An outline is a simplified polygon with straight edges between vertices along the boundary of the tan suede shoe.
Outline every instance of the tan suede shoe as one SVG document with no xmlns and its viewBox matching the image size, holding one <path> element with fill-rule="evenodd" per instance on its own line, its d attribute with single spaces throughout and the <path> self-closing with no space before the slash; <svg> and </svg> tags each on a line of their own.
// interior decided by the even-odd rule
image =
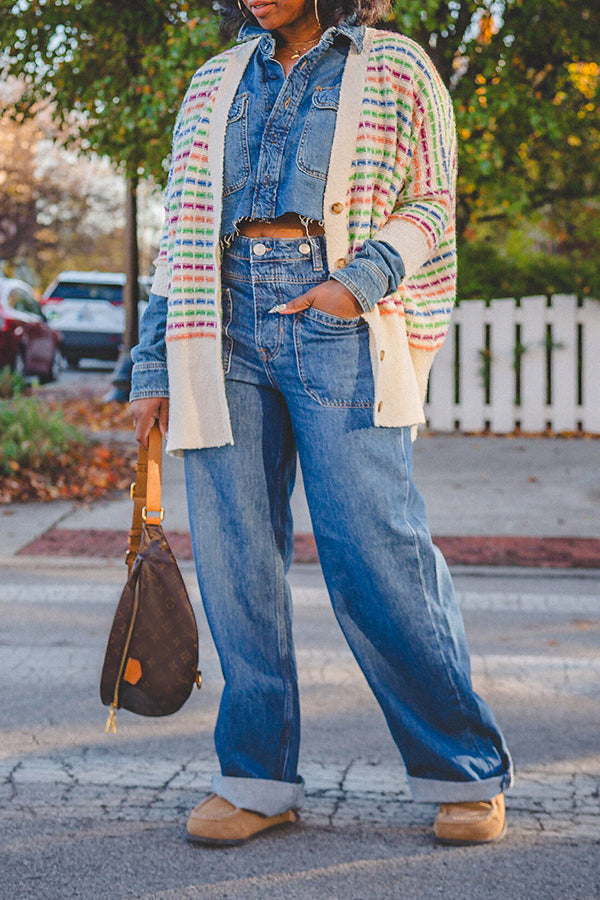
<svg viewBox="0 0 600 900">
<path fill-rule="evenodd" d="M 454 845 L 486 843 L 498 841 L 504 837 L 506 830 L 504 795 L 500 793 L 490 801 L 453 803 L 442 804 L 439 811 L 434 824 L 434 832 L 437 839 L 442 843 Z"/>
<path fill-rule="evenodd" d="M 278 826 L 297 821 L 297 814 L 292 810 L 269 817 L 235 807 L 222 797 L 213 794 L 191 812 L 187 824 L 187 836 L 190 841 L 206 844 L 221 845 L 233 845 L 240 844 L 259 833 Z"/>
</svg>

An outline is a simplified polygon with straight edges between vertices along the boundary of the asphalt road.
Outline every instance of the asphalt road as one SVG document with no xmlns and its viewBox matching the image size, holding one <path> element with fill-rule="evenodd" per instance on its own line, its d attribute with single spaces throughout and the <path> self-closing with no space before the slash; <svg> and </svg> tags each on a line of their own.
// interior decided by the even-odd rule
<svg viewBox="0 0 600 900">
<path fill-rule="evenodd" d="M 215 765 L 212 732 L 221 684 L 218 664 L 205 625 L 191 567 L 183 566 L 201 626 L 204 687 L 176 716 L 153 721 L 119 713 L 117 735 L 104 735 L 105 712 L 98 699 L 98 679 L 108 630 L 124 574 L 123 567 L 100 562 L 39 563 L 25 557 L 4 568 L 0 590 L 0 730 L 0 897 L 4 900 L 130 899 L 183 900 L 190 898 L 341 900 L 512 898 L 516 900 L 600 898 L 600 754 L 598 727 L 600 704 L 599 617 L 597 579 L 582 576 L 508 573 L 457 575 L 457 585 L 469 635 L 476 687 L 492 704 L 511 745 L 519 779 L 508 797 L 509 835 L 497 846 L 454 849 L 436 847 L 429 831 L 435 807 L 410 802 L 402 767 L 383 720 L 331 616 L 318 568 L 298 565 L 292 573 L 303 717 L 301 769 L 307 784 L 307 800 L 300 825 L 231 849 L 209 849 L 188 845 L 182 836 L 187 811 L 206 794 Z"/>
</svg>

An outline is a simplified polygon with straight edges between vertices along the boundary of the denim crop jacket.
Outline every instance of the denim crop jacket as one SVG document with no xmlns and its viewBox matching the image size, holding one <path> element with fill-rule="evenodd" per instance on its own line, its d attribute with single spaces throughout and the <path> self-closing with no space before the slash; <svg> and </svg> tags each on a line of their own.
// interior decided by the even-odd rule
<svg viewBox="0 0 600 900">
<path fill-rule="evenodd" d="M 271 33 L 247 21 L 240 31 L 238 42 L 259 37 L 258 46 L 247 66 L 229 110 L 225 138 L 221 235 L 226 236 L 235 232 L 239 219 L 273 219 L 287 212 L 296 212 L 306 220 L 323 221 L 324 194 L 338 110 L 341 80 L 350 45 L 361 51 L 364 38 L 365 27 L 343 22 L 326 30 L 317 44 L 302 56 L 286 78 L 280 64 L 274 59 L 275 41 Z M 400 253 L 385 242 L 367 239 L 345 269 L 335 271 L 332 276 L 352 292 L 363 311 L 368 311 L 383 297 L 396 291 L 404 275 L 404 267 Z"/>
<path fill-rule="evenodd" d="M 400 287 L 363 315 L 368 324 L 375 385 L 374 418 L 375 426 L 412 426 L 424 421 L 423 404 L 431 361 L 446 336 L 455 295 L 456 261 L 454 224 L 456 161 L 454 121 L 449 96 L 429 58 L 419 46 L 404 36 L 367 28 L 361 50 L 351 44 L 340 85 L 339 107 L 325 191 L 323 221 L 331 273 L 345 269 L 368 239 L 386 242 L 401 255 L 406 273 Z M 183 450 L 232 443 L 220 350 L 220 233 L 222 206 L 224 144 L 228 113 L 246 66 L 258 43 L 255 38 L 224 52 L 203 65 L 193 78 L 176 122 L 171 169 L 165 197 L 165 227 L 152 288 L 153 296 L 144 318 L 143 341 L 133 352 L 134 366 L 132 399 L 143 396 L 170 396 L 168 451 L 179 455 Z M 151 344 L 152 331 L 163 327 L 166 313 L 165 341 Z M 158 301 L 167 298 L 167 310 Z"/>
</svg>

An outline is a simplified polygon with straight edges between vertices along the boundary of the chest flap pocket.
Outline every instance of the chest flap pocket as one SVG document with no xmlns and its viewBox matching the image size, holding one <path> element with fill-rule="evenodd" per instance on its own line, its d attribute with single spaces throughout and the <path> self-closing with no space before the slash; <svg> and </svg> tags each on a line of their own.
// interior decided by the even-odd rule
<svg viewBox="0 0 600 900">
<path fill-rule="evenodd" d="M 248 142 L 248 94 L 245 92 L 236 96 L 231 106 L 228 114 L 225 141 L 224 176 L 223 191 L 224 196 L 241 189 L 247 183 L 250 173 L 250 160 Z"/>
<path fill-rule="evenodd" d="M 340 89 L 336 87 L 316 88 L 312 96 L 311 103 L 302 132 L 298 147 L 296 159 L 298 167 L 305 174 L 325 180 L 327 176 L 338 110 Z"/>
</svg>

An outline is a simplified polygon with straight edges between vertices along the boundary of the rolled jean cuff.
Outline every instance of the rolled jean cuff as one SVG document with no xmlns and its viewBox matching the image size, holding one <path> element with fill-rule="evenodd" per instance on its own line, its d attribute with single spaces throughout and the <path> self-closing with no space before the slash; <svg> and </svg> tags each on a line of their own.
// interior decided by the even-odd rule
<svg viewBox="0 0 600 900">
<path fill-rule="evenodd" d="M 217 794 L 237 808 L 245 809 L 266 816 L 273 816 L 301 806 L 304 799 L 304 782 L 301 778 L 297 783 L 292 783 L 272 780 L 214 775 L 212 781 L 212 791 Z"/>
<path fill-rule="evenodd" d="M 459 802 L 489 801 L 510 787 L 513 779 L 510 772 L 488 779 L 473 781 L 458 782 L 408 777 L 408 783 L 412 798 L 416 802 L 452 803 Z"/>
</svg>

